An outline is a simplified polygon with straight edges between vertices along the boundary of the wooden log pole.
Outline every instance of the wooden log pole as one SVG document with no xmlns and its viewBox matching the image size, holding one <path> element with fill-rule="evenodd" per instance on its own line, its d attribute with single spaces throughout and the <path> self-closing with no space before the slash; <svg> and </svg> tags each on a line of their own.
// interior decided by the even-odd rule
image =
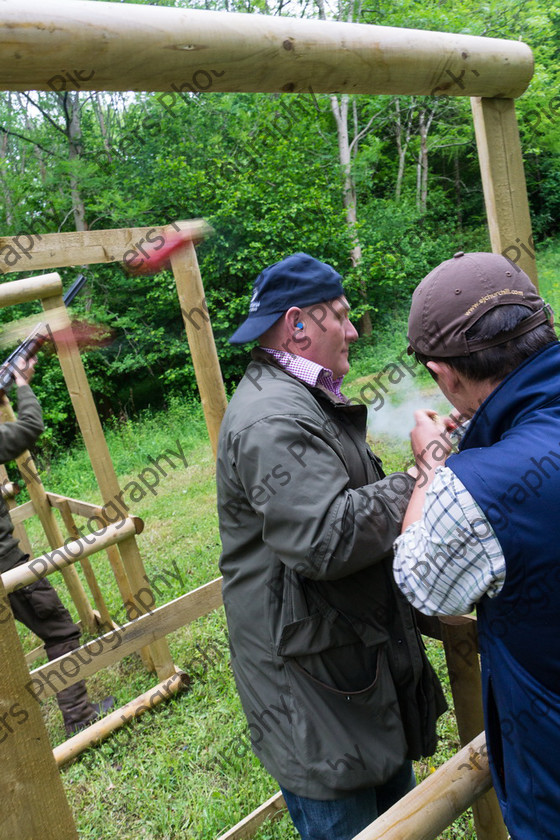
<svg viewBox="0 0 560 840">
<path fill-rule="evenodd" d="M 57 272 L 36 277 L 25 278 L 0 284 L 0 308 L 50 297 L 60 295 L 62 291 L 62 282 Z M 0 15 L 3 9 L 0 4 Z M 0 271 L 2 271 L 2 265 L 0 261 Z M 1 243 L 6 238 L 0 238 Z M 6 254 L 1 259 L 5 260 Z M 11 236 L 11 240 L 16 239 Z"/>
<path fill-rule="evenodd" d="M 64 508 L 67 505 L 71 513 L 88 518 L 95 516 L 108 521 L 104 515 L 102 507 L 93 504 L 55 493 L 47 492 L 47 497 L 51 505 L 61 511 L 61 516 Z M 117 546 L 107 546 L 106 551 L 123 603 L 133 602 L 133 595 L 127 575 L 119 552 Z"/>
<path fill-rule="evenodd" d="M 115 711 L 75 735 L 53 750 L 53 755 L 58 767 L 62 766 L 75 758 L 86 749 L 102 741 L 115 731 L 171 697 L 181 689 L 189 686 L 188 676 L 178 669 L 170 677 Z"/>
<path fill-rule="evenodd" d="M 51 748 L 39 704 L 25 688 L 30 678 L 4 586 L 0 579 L 0 603 L 2 610 L 0 641 L 0 716 L 3 721 L 0 772 L 0 788 L 2 792 L 2 807 L 0 811 L 0 840 L 36 840 L 40 838 L 62 840 L 77 840 L 78 836 Z"/>
<path fill-rule="evenodd" d="M 107 546 L 129 539 L 131 535 L 139 533 L 143 523 L 138 517 L 129 517 L 122 521 L 97 532 L 89 533 L 87 540 L 81 538 L 77 540 L 68 541 L 63 545 L 46 554 L 41 555 L 25 563 L 8 570 L 1 575 L 7 591 L 11 592 L 28 585 L 57 571 L 61 571 L 79 560 L 103 549 Z"/>
<path fill-rule="evenodd" d="M 476 619 L 471 616 L 440 616 L 442 635 L 454 705 L 460 742 L 463 747 L 475 737 L 477 733 L 484 729 L 481 676 L 478 653 L 478 640 Z M 472 807 L 476 830 L 477 840 L 507 840 L 508 834 L 494 790 L 490 790 L 475 801 Z"/>
<path fill-rule="evenodd" d="M 534 283 L 538 284 L 536 258 L 518 127 L 513 99 L 498 99 L 472 98 L 471 102 L 492 251 L 502 254 L 527 273 Z"/>
<path fill-rule="evenodd" d="M 227 405 L 227 400 L 213 334 L 211 323 L 206 304 L 204 290 L 194 246 L 191 244 L 171 256 L 171 263 L 176 283 L 180 306 L 196 376 L 199 392 L 214 456 L 217 452 L 219 430 Z"/>
<path fill-rule="evenodd" d="M 453 95 L 517 97 L 526 89 L 534 70 L 531 50 L 521 42 L 457 34 L 317 20 L 100 2 L 52 0 L 47 4 L 37 4 L 36 0 L 0 0 L 0 90 L 116 90 L 171 91 L 166 102 L 174 103 L 176 91 L 234 91 L 293 92 L 304 91 L 376 94 Z"/>
<path fill-rule="evenodd" d="M 489 770 L 484 733 L 480 733 L 477 737 L 409 793 L 356 836 L 353 840 L 434 840 L 482 794 L 489 790 L 492 784 Z"/>
</svg>

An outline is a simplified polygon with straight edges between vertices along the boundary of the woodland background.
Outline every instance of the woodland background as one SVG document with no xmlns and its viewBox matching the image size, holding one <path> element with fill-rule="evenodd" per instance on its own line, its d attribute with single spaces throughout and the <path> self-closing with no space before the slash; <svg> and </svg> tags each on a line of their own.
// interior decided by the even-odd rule
<svg viewBox="0 0 560 840">
<path fill-rule="evenodd" d="M 477 156 L 468 98 L 317 95 L 226 94 L 213 92 L 213 68 L 202 65 L 191 77 L 177 80 L 177 92 L 147 94 L 66 92 L 66 73 L 85 80 L 96 70 L 86 62 L 81 68 L 63 68 L 50 80 L 52 92 L 0 93 L 0 232 L 7 235 L 154 225 L 203 216 L 217 231 L 197 251 L 226 386 L 230 392 L 245 367 L 246 348 L 233 348 L 226 340 L 246 313 L 253 280 L 264 266 L 300 249 L 332 264 L 345 276 L 348 295 L 364 339 L 407 306 L 411 290 L 426 272 L 456 251 L 489 249 Z M 532 250 L 558 235 L 560 206 L 560 6 L 545 0 L 369 0 L 331 4 L 301 0 L 208 0 L 203 4 L 181 0 L 161 0 L 153 5 L 227 10 L 231 12 L 328 18 L 523 40 L 532 48 L 536 61 L 535 77 L 517 106 L 536 243 L 519 243 Z M 108 347 L 84 356 L 94 395 L 104 417 L 128 418 L 145 407 L 165 408 L 171 397 L 196 398 L 196 385 L 171 272 L 148 278 L 131 277 L 120 264 L 87 267 L 88 287 L 71 310 L 114 328 L 115 339 Z M 42 443 L 44 453 L 73 439 L 76 429 L 57 360 L 39 364 L 35 384 L 50 428 Z M 22 253 L 9 255 L 20 274 L 6 274 L 6 281 L 28 274 L 32 262 Z M 0 323 L 34 310 L 29 306 L 0 312 Z M 80 268 L 61 270 L 66 289 Z M 516 243 L 508 255 L 515 259 Z"/>
</svg>

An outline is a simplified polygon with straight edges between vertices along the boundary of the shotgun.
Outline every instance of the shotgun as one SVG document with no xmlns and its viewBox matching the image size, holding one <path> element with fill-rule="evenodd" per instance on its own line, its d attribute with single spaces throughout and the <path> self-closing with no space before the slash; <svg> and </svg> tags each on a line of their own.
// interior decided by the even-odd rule
<svg viewBox="0 0 560 840">
<path fill-rule="evenodd" d="M 53 338 L 50 328 L 47 323 L 39 323 L 27 337 L 9 356 L 0 367 L 0 398 L 9 392 L 14 383 L 14 371 L 24 368 L 27 363 L 37 352 L 44 343 Z M 63 297 L 64 304 L 68 307 L 87 282 L 87 277 L 81 273 L 73 283 Z"/>
</svg>

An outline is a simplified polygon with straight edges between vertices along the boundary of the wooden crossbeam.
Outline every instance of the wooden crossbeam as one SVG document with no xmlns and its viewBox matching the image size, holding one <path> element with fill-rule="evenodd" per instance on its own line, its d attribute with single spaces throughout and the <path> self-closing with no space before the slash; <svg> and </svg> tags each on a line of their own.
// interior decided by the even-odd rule
<svg viewBox="0 0 560 840">
<path fill-rule="evenodd" d="M 218 608 L 222 605 L 221 586 L 222 579 L 218 578 L 192 591 L 95 639 L 88 643 L 32 671 L 30 675 L 37 699 L 45 699 L 59 691 L 119 661 L 128 655 Z"/>
<path fill-rule="evenodd" d="M 25 264 L 15 263 L 10 255 L 17 250 L 21 236 L 0 236 L 0 274 L 23 270 L 31 271 L 88 264 L 101 264 L 120 261 L 132 269 L 137 268 L 150 249 L 156 252 L 164 243 L 159 237 L 165 237 L 180 230 L 190 231 L 195 239 L 202 238 L 210 232 L 210 227 L 204 220 L 194 219 L 161 226 L 126 228 L 107 230 L 75 231 L 60 233 L 36 234 L 28 237 L 30 241 L 26 249 Z M 47 296 L 61 290 L 61 282 L 55 289 L 57 273 L 13 282 L 19 284 L 17 291 L 29 300 Z M 18 301 L 14 298 L 15 286 L 11 296 L 6 288 L 12 284 L 5 283 L 0 289 L 0 305 L 5 306 Z"/>
<path fill-rule="evenodd" d="M 2 3 L 0 30 L 0 90 L 123 90 L 170 91 L 167 101 L 173 103 L 179 95 L 202 91 L 237 91 L 290 92 L 305 91 L 354 93 L 517 97 L 525 91 L 533 73 L 532 51 L 522 42 L 458 34 L 318 20 L 101 2 L 58 0 L 38 4 L 35 0 Z"/>
</svg>

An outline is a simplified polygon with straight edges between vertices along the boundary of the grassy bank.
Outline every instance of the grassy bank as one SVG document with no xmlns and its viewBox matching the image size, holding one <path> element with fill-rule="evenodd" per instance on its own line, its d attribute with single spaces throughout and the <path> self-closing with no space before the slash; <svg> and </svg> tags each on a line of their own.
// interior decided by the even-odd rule
<svg viewBox="0 0 560 840">
<path fill-rule="evenodd" d="M 168 637 L 175 663 L 193 676 L 192 688 L 121 731 L 62 771 L 65 786 L 81 838 L 132 840 L 212 840 L 278 790 L 250 750 L 245 725 L 229 665 L 223 610 L 219 610 Z M 107 429 L 108 442 L 122 488 L 132 487 L 151 460 L 166 456 L 157 486 L 136 495 L 133 511 L 147 523 L 139 543 L 149 577 L 160 574 L 158 605 L 168 601 L 218 576 L 219 541 L 215 508 L 214 463 L 199 405 L 174 401 L 165 412 Z M 410 457 L 407 439 L 413 404 L 434 399 L 432 382 L 411 365 L 405 354 L 405 312 L 397 311 L 378 319 L 373 339 L 354 348 L 347 393 L 358 397 L 365 386 L 372 404 L 371 439 L 384 458 L 386 470 L 399 469 Z M 43 474 L 46 489 L 94 502 L 101 501 L 84 451 L 78 448 L 55 460 Z M 93 700 L 113 693 L 120 706 L 155 684 L 136 654 L 87 680 Z M 453 713 L 448 711 L 439 722 L 441 741 L 434 759 L 416 766 L 420 779 L 455 753 L 459 745 Z M 560 311 L 560 244 L 545 251 L 541 266 L 543 292 Z M 124 619 L 116 585 L 104 555 L 91 558 L 112 615 L 122 623 Z M 297 835 L 286 817 L 276 824 L 264 826 L 255 836 L 260 840 L 295 840 Z M 50 699 L 43 707 L 53 746 L 65 740 L 56 702 Z M 468 813 L 440 837 L 467 840 L 475 836 Z M 429 656 L 449 691 L 440 643 L 429 642 Z M 47 547 L 37 526 L 32 527 L 33 548 L 37 554 Z M 74 613 L 58 574 L 51 579 Z M 26 651 L 35 645 L 33 637 L 22 629 L 21 636 Z"/>
</svg>

